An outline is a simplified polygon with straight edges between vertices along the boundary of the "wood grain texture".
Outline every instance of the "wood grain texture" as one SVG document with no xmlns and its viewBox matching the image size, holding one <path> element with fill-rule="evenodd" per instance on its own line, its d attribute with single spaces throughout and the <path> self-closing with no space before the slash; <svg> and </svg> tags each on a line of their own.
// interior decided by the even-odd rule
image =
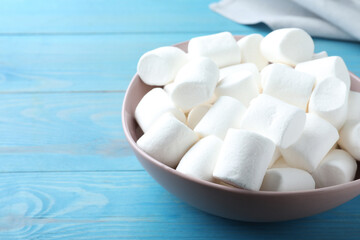
<svg viewBox="0 0 360 240">
<path fill-rule="evenodd" d="M 122 32 L 126 33 L 183 32 L 200 32 L 204 33 L 213 32 L 217 32 L 226 30 L 233 31 L 239 29 L 240 25 L 221 17 L 208 9 L 208 5 L 215 0 L 200 0 L 194 1 L 172 0 L 171 2 L 164 0 L 147 1 L 141 0 L 131 0 L 133 1 L 117 0 L 63 0 L 53 1 L 31 0 L 31 4 L 26 0 L 2 0 L 2 6 L 0 9 L 0 33 L 11 34 L 78 34 L 111 33 Z M 251 29 L 251 27 L 241 27 L 244 29 Z"/>
<path fill-rule="evenodd" d="M 360 203 L 359 197 L 333 210 L 312 217 L 294 221 L 266 224 L 237 222 L 212 216 L 197 210 L 178 200 L 159 186 L 144 172 L 121 171 L 119 172 L 51 173 L 0 174 L 0 239 L 39 239 L 43 240 L 52 239 L 239 239 L 342 239 L 344 232 L 352 231 L 353 235 L 347 235 L 346 239 L 358 239 L 358 223 L 360 219 L 360 213 L 359 208 L 354 210 L 353 206 Z"/>
<path fill-rule="evenodd" d="M 75 171 L 98 170 L 137 170 L 142 169 L 136 160 L 125 139 L 121 123 L 121 109 L 124 92 L 92 93 L 64 93 L 50 94 L 46 93 L 28 94 L 0 94 L 0 112 L 5 113 L 0 116 L 0 172 L 39 171 Z"/>
</svg>

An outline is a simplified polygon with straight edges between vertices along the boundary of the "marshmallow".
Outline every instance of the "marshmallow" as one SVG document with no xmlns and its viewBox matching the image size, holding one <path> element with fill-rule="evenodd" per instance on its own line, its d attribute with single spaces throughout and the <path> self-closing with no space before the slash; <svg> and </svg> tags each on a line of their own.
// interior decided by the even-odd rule
<svg viewBox="0 0 360 240">
<path fill-rule="evenodd" d="M 298 107 L 304 110 L 306 110 L 309 99 L 312 92 L 313 87 L 315 83 L 315 77 L 305 73 L 299 72 L 285 65 L 281 64 L 271 64 L 264 69 L 261 73 L 261 81 L 263 84 L 263 93 L 270 95 L 288 103 Z"/>
<path fill-rule="evenodd" d="M 196 133 L 169 113 L 166 113 L 159 118 L 144 135 L 139 138 L 137 142 L 138 146 L 145 152 L 155 159 L 161 162 L 170 167 L 175 168 L 183 156 L 186 152 L 198 139 Z"/>
<path fill-rule="evenodd" d="M 345 122 L 347 116 L 348 106 L 348 91 L 346 85 L 339 79 L 333 76 L 331 76 L 326 78 L 317 84 L 310 98 L 308 112 L 314 113 L 323 118 L 329 122 L 339 130 Z"/>
<path fill-rule="evenodd" d="M 250 34 L 240 39 L 237 43 L 240 49 L 241 53 L 241 59 L 243 63 L 245 63 L 250 62 L 255 64 L 259 70 L 263 69 L 265 66 L 269 64 L 267 60 L 263 57 L 260 51 L 260 44 L 263 39 L 263 36 L 259 34 Z"/>
<path fill-rule="evenodd" d="M 316 84 L 317 84 L 329 76 L 334 76 L 342 80 L 346 84 L 348 91 L 350 88 L 350 78 L 348 70 L 342 58 L 337 56 L 331 56 L 333 57 L 328 57 L 300 63 L 296 65 L 295 70 L 307 73 L 316 77 Z"/>
<path fill-rule="evenodd" d="M 273 168 L 267 170 L 261 187 L 261 191 L 276 191 L 280 192 L 293 191 L 298 191 L 315 189 L 315 183 L 313 177 L 307 172 L 303 170 L 294 168 Z"/>
<path fill-rule="evenodd" d="M 312 57 L 312 60 L 324 58 L 328 57 L 328 55 L 326 51 L 322 51 L 318 53 L 314 53 Z"/>
<path fill-rule="evenodd" d="M 254 77 L 253 73 L 247 70 L 241 70 L 230 75 L 219 81 L 215 90 L 216 97 L 225 96 L 230 96 L 235 98 L 242 102 L 246 106 L 248 106 L 250 102 L 253 98 L 257 97 L 259 93 L 256 81 Z"/>
<path fill-rule="evenodd" d="M 258 191 L 259 190 L 267 168 L 275 150 L 275 145 L 271 140 L 256 133 L 245 130 L 235 129 L 229 129 L 224 140 L 223 145 L 214 169 L 213 176 L 218 179 L 229 184 L 246 189 Z"/>
<path fill-rule="evenodd" d="M 276 163 L 274 162 L 278 162 L 276 161 L 281 157 L 281 153 L 279 147 L 276 147 L 272 158 L 269 164 L 268 168 L 272 168 L 272 166 Z"/>
<path fill-rule="evenodd" d="M 340 135 L 339 144 L 341 148 L 345 150 L 350 154 L 356 159 L 360 161 L 360 121 L 347 121 L 342 128 L 339 133 Z"/>
<path fill-rule="evenodd" d="M 358 92 L 353 91 L 349 91 L 348 102 L 348 111 L 347 120 L 351 120 L 360 121 L 360 93 Z"/>
<path fill-rule="evenodd" d="M 270 62 L 275 63 L 282 63 L 294 66 L 299 63 L 306 61 L 311 60 L 314 52 L 314 43 L 311 37 L 304 30 L 296 28 L 284 28 L 277 30 L 273 31 L 266 36 L 262 41 L 260 45 L 261 52 L 264 57 Z"/>
<path fill-rule="evenodd" d="M 209 104 L 202 104 L 204 105 L 199 105 L 193 108 L 189 113 L 187 117 L 187 124 L 191 129 L 195 129 L 194 128 L 202 118 L 208 111 L 211 107 L 211 105 Z"/>
<path fill-rule="evenodd" d="M 231 97 L 225 96 L 221 96 L 203 117 L 193 130 L 201 136 L 214 135 L 222 139 L 225 137 L 226 133 L 229 128 L 239 128 L 241 120 L 246 110 L 245 106 L 239 101 Z"/>
<path fill-rule="evenodd" d="M 174 83 L 167 87 L 166 90 L 169 94 L 175 105 L 182 109 L 183 111 L 187 112 L 194 107 L 211 99 L 213 95 L 215 88 L 219 78 L 219 71 L 215 63 L 211 59 L 203 57 L 191 59 L 185 66 L 183 66 L 180 70 L 175 78 Z"/>
<path fill-rule="evenodd" d="M 270 138 L 278 147 L 285 148 L 297 141 L 301 134 L 305 124 L 305 112 L 298 108 L 284 102 L 278 99 L 265 94 L 260 94 L 257 98 L 253 99 L 242 120 L 241 128 L 256 132 Z"/>
<path fill-rule="evenodd" d="M 335 144 L 339 137 L 338 133 L 335 127 L 325 120 L 321 118 L 314 114 L 308 113 L 306 116 L 306 121 L 304 129 L 302 134 L 300 138 L 293 144 L 287 148 L 281 149 L 281 153 L 286 162 L 292 167 L 298 168 L 306 170 L 310 173 L 314 171 L 324 157 L 330 150 L 334 144 Z"/>
<path fill-rule="evenodd" d="M 222 144 L 222 140 L 215 136 L 207 136 L 196 143 L 183 157 L 180 161 L 178 166 L 177 166 L 176 170 L 185 174 L 204 180 L 214 182 L 213 176 L 212 176 L 215 165 L 219 155 Z"/>
<path fill-rule="evenodd" d="M 286 162 L 283 157 L 281 157 L 277 159 L 275 163 L 270 167 L 272 168 L 290 168 L 290 167 Z"/>
<path fill-rule="evenodd" d="M 202 56 L 207 57 L 211 59 L 216 63 L 219 68 L 231 65 L 240 63 L 241 59 L 241 53 L 239 48 L 234 38 L 231 33 L 227 32 L 223 32 L 221 33 L 215 34 L 193 38 L 189 41 L 188 48 L 188 52 L 190 56 Z"/>
<path fill-rule="evenodd" d="M 244 70 L 247 70 L 253 73 L 253 76 L 256 82 L 259 89 L 261 89 L 260 76 L 259 71 L 255 64 L 251 63 L 241 63 L 243 64 L 238 64 L 230 66 L 223 68 L 220 69 L 220 80 L 225 78 L 233 73 Z"/>
<path fill-rule="evenodd" d="M 135 118 L 137 122 L 143 131 L 146 132 L 155 121 L 163 114 L 167 112 L 171 112 L 171 113 L 182 122 L 186 122 L 186 118 L 183 112 L 178 109 L 173 103 L 168 95 L 163 89 L 159 88 L 154 88 L 144 95 L 140 102 L 138 104 L 135 110 Z"/>
<path fill-rule="evenodd" d="M 261 87 L 263 88 L 265 86 L 265 82 L 269 75 L 273 70 L 273 65 L 279 66 L 280 64 L 283 68 L 284 67 L 291 69 L 294 69 L 288 65 L 280 63 L 275 63 L 277 64 L 270 64 L 261 70 L 260 75 L 260 79 Z"/>
<path fill-rule="evenodd" d="M 180 49 L 176 47 L 161 47 L 145 53 L 140 59 L 137 66 L 137 71 L 142 81 L 148 85 L 162 86 L 174 80 L 175 77 L 180 68 L 187 62 L 187 56 L 185 52 Z"/>
<path fill-rule="evenodd" d="M 316 169 L 313 173 L 314 178 L 316 183 L 316 187 L 319 188 L 331 186 L 340 184 L 352 181 L 354 179 L 357 167 L 356 161 L 344 150 L 337 149 L 332 151 L 324 158 Z"/>
</svg>

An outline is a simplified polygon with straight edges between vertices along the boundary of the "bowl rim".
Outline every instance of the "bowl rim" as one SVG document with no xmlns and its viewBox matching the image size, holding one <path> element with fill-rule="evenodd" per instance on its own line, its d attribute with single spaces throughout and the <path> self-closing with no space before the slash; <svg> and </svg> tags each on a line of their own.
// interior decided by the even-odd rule
<svg viewBox="0 0 360 240">
<path fill-rule="evenodd" d="M 243 194 L 263 196 L 292 196 L 308 194 L 320 194 L 324 192 L 336 191 L 342 189 L 350 188 L 356 185 L 360 185 L 360 178 L 353 181 L 332 186 L 308 190 L 294 191 L 286 191 L 282 192 L 274 191 L 253 191 L 245 189 L 235 187 L 231 187 L 207 181 L 190 176 L 182 173 L 160 162 L 143 151 L 136 143 L 132 137 L 130 133 L 128 124 L 125 117 L 126 112 L 125 110 L 129 100 L 129 96 L 132 89 L 137 79 L 141 80 L 140 76 L 136 73 L 128 86 L 123 99 L 121 118 L 122 118 L 122 125 L 124 133 L 126 138 L 133 150 L 140 154 L 147 161 L 165 171 L 167 171 L 178 176 L 179 177 L 197 184 L 216 189 L 229 192 L 236 194 Z M 353 73 L 349 71 L 350 77 L 355 79 L 360 82 L 360 78 Z M 185 41 L 172 45 L 173 46 L 178 47 L 189 42 Z M 234 37 L 243 37 L 243 35 L 234 35 Z M 150 86 L 153 87 L 158 87 L 156 86 Z"/>
</svg>

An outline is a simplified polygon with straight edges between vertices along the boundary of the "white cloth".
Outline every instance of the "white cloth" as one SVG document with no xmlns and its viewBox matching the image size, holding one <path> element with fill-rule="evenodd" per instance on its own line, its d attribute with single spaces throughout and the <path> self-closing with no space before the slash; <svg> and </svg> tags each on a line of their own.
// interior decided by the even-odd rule
<svg viewBox="0 0 360 240">
<path fill-rule="evenodd" d="M 214 11 L 236 22 L 243 24 L 256 24 L 262 22 L 274 30 L 287 27 L 296 27 L 301 28 L 308 32 L 311 36 L 318 37 L 329 38 L 345 40 L 360 41 L 360 0 L 222 0 L 219 2 L 210 4 L 210 8 Z"/>
</svg>

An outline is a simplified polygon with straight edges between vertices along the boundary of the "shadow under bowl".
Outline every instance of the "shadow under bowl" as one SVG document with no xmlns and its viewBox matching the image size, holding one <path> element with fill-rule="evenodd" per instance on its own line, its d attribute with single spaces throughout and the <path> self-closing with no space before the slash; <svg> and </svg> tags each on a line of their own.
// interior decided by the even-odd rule
<svg viewBox="0 0 360 240">
<path fill-rule="evenodd" d="M 360 169 L 359 167 L 354 181 L 344 184 L 312 190 L 288 192 L 278 192 L 252 191 L 225 186 L 197 179 L 183 174 L 159 162 L 140 149 L 137 145 L 136 142 L 142 133 L 137 124 L 134 116 L 135 108 L 143 96 L 153 88 L 143 83 L 137 73 L 133 78 L 126 92 L 123 104 L 122 115 L 122 121 L 123 127 L 126 137 L 138 160 L 150 175 L 162 186 L 171 193 L 192 206 L 208 213 L 230 219 L 253 222 L 269 222 L 291 220 L 309 216 L 323 212 L 338 206 L 352 199 L 360 194 Z M 351 73 L 351 90 L 360 92 L 360 78 Z M 173 45 L 187 51 L 188 42 Z M 237 40 L 243 36 L 235 36 Z"/>
</svg>

